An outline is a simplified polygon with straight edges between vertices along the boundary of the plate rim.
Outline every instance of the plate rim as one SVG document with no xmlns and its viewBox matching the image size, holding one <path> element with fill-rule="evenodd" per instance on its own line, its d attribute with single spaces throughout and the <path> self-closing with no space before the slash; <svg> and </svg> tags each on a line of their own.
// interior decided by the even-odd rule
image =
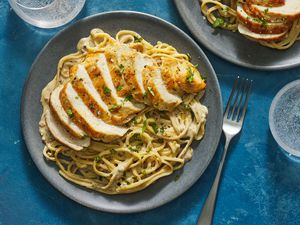
<svg viewBox="0 0 300 225">
<path fill-rule="evenodd" d="M 184 23 L 187 27 L 190 32 L 191 32 L 192 36 L 206 48 L 211 52 L 223 59 L 235 65 L 241 66 L 246 68 L 258 70 L 263 71 L 271 71 L 286 70 L 294 68 L 300 66 L 300 61 L 296 63 L 278 66 L 263 66 L 255 65 L 237 60 L 232 59 L 231 57 L 227 57 L 223 54 L 217 51 L 213 46 L 214 45 L 210 45 L 203 40 L 201 36 L 196 34 L 193 27 L 192 23 L 187 22 L 190 21 L 186 15 L 185 15 L 184 11 L 180 5 L 181 4 L 188 4 L 184 1 L 180 0 L 173 0 L 179 14 Z M 200 0 L 195 0 L 198 1 Z"/>
<path fill-rule="evenodd" d="M 147 13 L 135 11 L 127 10 L 114 10 L 94 14 L 83 18 L 66 27 L 57 33 L 52 37 L 49 40 L 43 47 L 37 55 L 32 64 L 29 71 L 25 82 L 23 88 L 21 100 L 21 109 L 20 111 L 22 135 L 28 152 L 34 163 L 43 177 L 47 180 L 50 185 L 67 197 L 72 200 L 84 206 L 100 211 L 105 212 L 125 214 L 141 212 L 147 211 L 161 206 L 166 204 L 172 201 L 177 198 L 183 194 L 195 184 L 200 178 L 206 170 L 210 164 L 217 150 L 220 140 L 222 132 L 222 119 L 220 122 L 220 127 L 216 131 L 216 137 L 217 141 L 214 147 L 213 153 L 209 159 L 207 164 L 197 179 L 189 185 L 184 186 L 181 192 L 174 195 L 168 199 L 155 204 L 149 207 L 145 207 L 137 209 L 130 209 L 124 210 L 116 209 L 112 209 L 94 205 L 83 201 L 64 190 L 65 188 L 56 184 L 56 183 L 51 180 L 49 176 L 44 170 L 36 161 L 34 152 L 30 147 L 28 134 L 26 134 L 25 121 L 25 104 L 26 94 L 28 91 L 29 84 L 33 76 L 33 70 L 37 62 L 42 54 L 51 42 L 55 41 L 59 36 L 70 29 L 87 20 L 91 19 L 95 17 L 99 17 L 111 14 L 122 14 L 132 16 L 141 16 L 145 18 L 164 23 L 171 28 L 180 33 L 186 38 L 194 45 L 198 48 L 197 50 L 202 54 L 201 56 L 206 63 L 208 67 L 208 69 L 212 72 L 213 78 L 216 82 L 216 91 L 220 97 L 219 101 L 221 101 L 219 105 L 221 114 L 223 115 L 223 102 L 222 98 L 221 91 L 218 79 L 214 69 L 207 56 L 200 47 L 192 38 L 179 28 L 173 24 L 163 19 L 153 15 Z M 75 184 L 71 184 L 77 187 L 79 187 Z"/>
</svg>

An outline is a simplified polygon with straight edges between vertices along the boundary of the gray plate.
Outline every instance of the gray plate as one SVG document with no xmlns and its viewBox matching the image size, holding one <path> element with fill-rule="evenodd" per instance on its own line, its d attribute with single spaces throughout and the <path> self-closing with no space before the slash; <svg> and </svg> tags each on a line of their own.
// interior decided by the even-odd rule
<svg viewBox="0 0 300 225">
<path fill-rule="evenodd" d="M 290 49 L 281 51 L 272 49 L 262 46 L 255 42 L 249 40 L 238 33 L 234 33 L 230 31 L 219 29 L 215 29 L 204 19 L 200 9 L 199 0 L 174 0 L 174 1 L 181 16 L 187 26 L 196 39 L 206 47 L 217 55 L 235 64 L 253 69 L 270 70 L 288 69 L 300 65 L 300 41 L 296 42 Z"/>
<path fill-rule="evenodd" d="M 99 210 L 117 213 L 128 213 L 148 210 L 162 205 L 172 200 L 184 192 L 195 183 L 207 167 L 213 156 L 217 147 L 220 138 L 222 122 L 222 104 L 219 85 L 214 70 L 205 55 L 195 42 L 183 32 L 171 24 L 156 17 L 142 13 L 125 11 L 117 11 L 95 15 L 79 21 L 61 32 L 52 39 L 48 43 L 40 53 L 33 64 L 23 92 L 21 118 L 24 138 L 29 152 L 38 168 L 48 181 L 61 192 L 70 198 L 86 206 Z M 53 163 L 49 163 L 44 159 L 42 154 L 43 144 L 38 129 L 38 123 L 41 115 L 42 109 L 40 102 L 40 95 L 43 88 L 53 77 L 56 71 L 56 65 L 61 57 L 72 52 L 76 51 L 75 47 L 79 39 L 83 37 L 88 36 L 91 29 L 96 27 L 100 28 L 112 35 L 121 29 L 130 29 L 139 32 L 144 38 L 152 43 L 159 41 L 167 42 L 176 47 L 179 52 L 189 52 L 193 58 L 193 63 L 198 63 L 201 73 L 207 76 L 208 84 L 208 88 L 203 103 L 209 107 L 209 113 L 205 138 L 200 142 L 194 144 L 196 148 L 193 159 L 178 173 L 182 173 L 181 178 L 175 183 L 173 175 L 163 178 L 143 191 L 131 194 L 114 196 L 110 196 L 82 188 L 67 181 L 58 174 L 58 170 Z"/>
</svg>

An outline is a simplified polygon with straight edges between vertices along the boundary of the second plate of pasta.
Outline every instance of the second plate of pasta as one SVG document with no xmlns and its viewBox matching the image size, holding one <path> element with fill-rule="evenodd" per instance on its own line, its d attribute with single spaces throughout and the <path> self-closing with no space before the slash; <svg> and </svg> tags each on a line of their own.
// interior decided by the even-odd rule
<svg viewBox="0 0 300 225">
<path fill-rule="evenodd" d="M 209 163 L 217 147 L 221 132 L 222 112 L 220 92 L 216 76 L 209 62 L 199 47 L 184 33 L 169 23 L 150 15 L 134 12 L 109 12 L 90 17 L 76 23 L 60 33 L 49 42 L 39 55 L 32 67 L 24 92 L 22 104 L 22 123 L 25 140 L 30 153 L 38 168 L 51 184 L 69 197 L 82 204 L 99 210 L 124 213 L 141 211 L 153 208 L 172 200 L 190 187 L 201 175 Z M 40 95 L 42 104 L 38 103 Z M 162 38 L 161 33 L 167 34 Z"/>
<path fill-rule="evenodd" d="M 274 8 L 267 4 L 262 13 L 263 17 L 256 17 L 249 13 L 250 9 L 246 7 L 248 2 L 261 3 L 266 3 L 270 1 L 247 1 L 189 0 L 184 1 L 178 0 L 174 0 L 180 15 L 196 39 L 207 48 L 220 57 L 235 64 L 254 69 L 269 70 L 274 70 L 291 68 L 300 65 L 300 49 L 299 34 L 300 30 L 299 23 L 299 19 L 292 17 L 289 19 L 283 18 L 291 22 L 286 24 L 270 22 L 273 18 L 269 19 L 269 15 Z M 299 5 L 298 1 L 285 1 L 288 2 L 295 2 Z M 276 34 L 280 37 L 275 40 Z M 275 19 L 282 19 L 282 16 Z M 277 34 L 282 31 L 282 35 Z M 264 6 L 255 6 L 259 8 Z"/>
</svg>

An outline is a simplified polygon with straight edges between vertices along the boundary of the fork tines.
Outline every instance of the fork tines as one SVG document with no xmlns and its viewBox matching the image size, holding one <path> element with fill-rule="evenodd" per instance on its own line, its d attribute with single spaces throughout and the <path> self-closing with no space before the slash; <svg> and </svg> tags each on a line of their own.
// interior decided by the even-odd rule
<svg viewBox="0 0 300 225">
<path fill-rule="evenodd" d="M 248 79 L 240 78 L 239 75 L 236 79 L 231 93 L 227 104 L 224 116 L 224 118 L 226 118 L 239 123 L 242 123 L 245 115 L 248 101 L 248 97 L 251 90 L 252 84 L 252 80 L 249 81 Z"/>
</svg>

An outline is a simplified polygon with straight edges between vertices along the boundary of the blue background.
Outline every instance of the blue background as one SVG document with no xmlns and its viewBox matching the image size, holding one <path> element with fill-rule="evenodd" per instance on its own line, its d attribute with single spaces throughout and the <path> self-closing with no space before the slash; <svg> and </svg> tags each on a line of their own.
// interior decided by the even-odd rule
<svg viewBox="0 0 300 225">
<path fill-rule="evenodd" d="M 204 174 L 194 186 L 184 194 L 172 202 L 154 210 L 137 214 L 121 215 L 99 212 L 80 205 L 67 198 L 52 187 L 41 175 L 30 158 L 22 137 L 20 122 L 20 105 L 22 89 L 32 62 L 47 41 L 61 29 L 44 30 L 36 28 L 24 23 L 10 8 L 7 1 L 3 0 L 0 3 L 0 91 L 0 137 L 1 141 L 0 170 L 0 225 L 15 224 L 57 224 L 104 224 L 128 224 L 132 225 L 139 224 L 171 224 L 185 225 L 195 224 L 200 211 L 212 183 L 216 171 L 224 141 L 222 137 L 220 146 L 212 162 Z M 262 224 L 300 224 L 300 162 L 294 159 L 289 158 L 280 150 L 269 131 L 268 122 L 268 113 L 271 102 L 276 93 L 287 83 L 300 78 L 300 68 L 275 72 L 263 72 L 239 67 L 231 64 L 221 59 L 204 49 L 218 75 L 224 102 L 227 101 L 234 79 L 238 75 L 255 80 L 249 104 L 247 116 L 241 135 L 234 139 L 225 166 L 214 218 L 214 224 Z M 141 11 L 158 16 L 174 24 L 189 33 L 171 0 L 136 0 L 116 0 L 100 1 L 87 1 L 83 10 L 76 19 L 101 12 L 120 9 Z"/>
</svg>

